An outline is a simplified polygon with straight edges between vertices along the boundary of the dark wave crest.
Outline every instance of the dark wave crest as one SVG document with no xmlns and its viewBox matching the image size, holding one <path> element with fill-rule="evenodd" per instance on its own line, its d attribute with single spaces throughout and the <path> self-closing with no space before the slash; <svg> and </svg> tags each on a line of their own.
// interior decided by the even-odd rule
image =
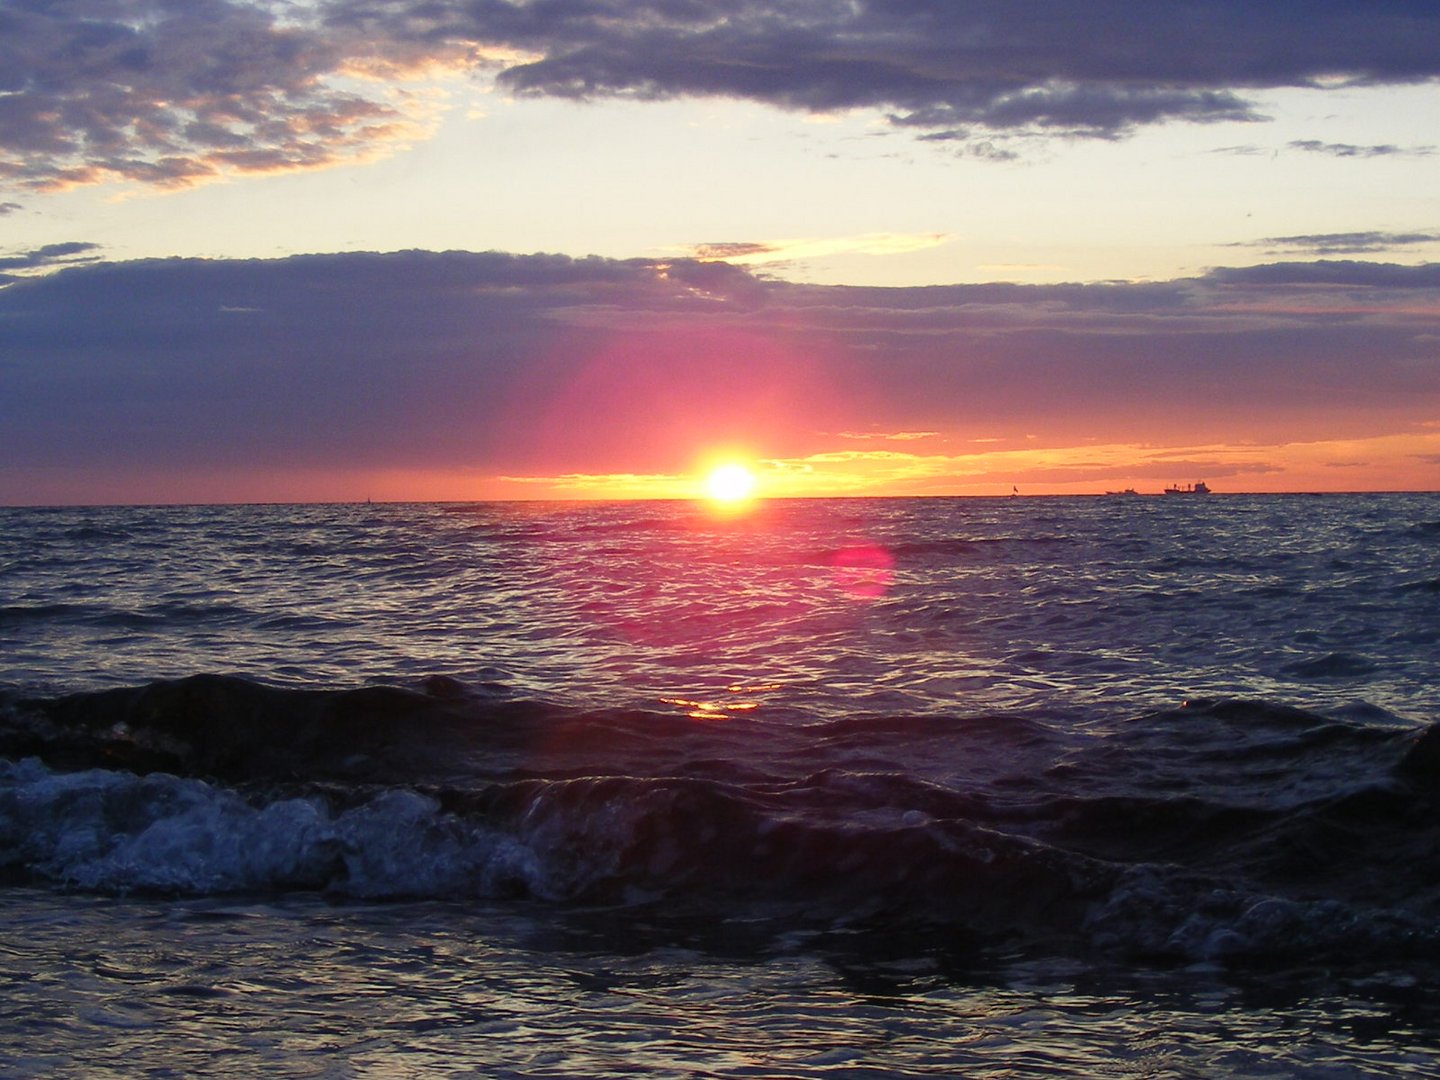
<svg viewBox="0 0 1440 1080">
<path fill-rule="evenodd" d="M 413 685 L 333 690 L 276 688 L 233 676 L 203 676 L 44 699 L 11 698 L 0 711 L 0 866 L 9 878 L 98 890 L 200 894 L 304 889 L 356 897 L 486 897 L 661 911 L 676 918 L 858 928 L 884 935 L 929 928 L 944 940 L 1194 959 L 1440 955 L 1440 730 L 1348 721 L 1266 703 L 1206 700 L 1088 734 L 1032 716 L 878 716 L 798 723 L 740 718 L 721 723 L 647 709 L 586 710 L 515 697 L 506 688 L 435 677 Z"/>
</svg>

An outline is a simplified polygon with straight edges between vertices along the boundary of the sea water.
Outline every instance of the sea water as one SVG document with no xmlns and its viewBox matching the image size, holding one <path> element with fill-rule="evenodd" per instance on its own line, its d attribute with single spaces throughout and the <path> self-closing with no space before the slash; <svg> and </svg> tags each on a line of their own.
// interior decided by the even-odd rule
<svg viewBox="0 0 1440 1080">
<path fill-rule="evenodd" d="M 780 500 L 725 514 L 691 503 L 12 508 L 0 514 L 0 1076 L 577 1076 L 1440 1076 L 1440 726 L 1440 495 Z"/>
</svg>

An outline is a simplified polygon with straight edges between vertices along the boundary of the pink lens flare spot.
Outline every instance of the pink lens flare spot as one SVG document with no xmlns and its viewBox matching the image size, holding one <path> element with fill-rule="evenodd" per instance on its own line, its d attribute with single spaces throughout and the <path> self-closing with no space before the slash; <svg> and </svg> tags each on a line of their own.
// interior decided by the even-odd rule
<svg viewBox="0 0 1440 1080">
<path fill-rule="evenodd" d="M 894 556 L 886 549 L 869 541 L 845 547 L 834 553 L 830 561 L 835 583 L 845 592 L 856 599 L 872 600 L 884 597 L 894 580 Z"/>
</svg>

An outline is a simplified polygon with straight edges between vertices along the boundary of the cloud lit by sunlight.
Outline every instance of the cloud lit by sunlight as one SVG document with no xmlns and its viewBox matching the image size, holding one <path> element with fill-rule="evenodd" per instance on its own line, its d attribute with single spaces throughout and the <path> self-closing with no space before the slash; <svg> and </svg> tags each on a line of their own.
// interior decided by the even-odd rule
<svg viewBox="0 0 1440 1080">
<path fill-rule="evenodd" d="M 1440 461 L 1440 430 L 1427 430 L 1404 435 L 1263 445 L 1177 445 L 1097 444 L 986 449 L 957 453 L 916 454 L 893 450 L 836 449 L 793 458 L 757 460 L 750 480 L 772 498 L 859 495 L 1006 495 L 1017 487 L 1025 494 L 1096 494 L 1131 487 L 1143 493 L 1160 493 L 1167 485 L 1204 479 L 1219 492 L 1328 491 L 1403 489 L 1424 490 L 1432 486 L 1436 461 Z M 501 477 L 501 487 L 515 497 L 569 498 L 694 498 L 695 479 L 676 475 L 572 475 L 555 477 Z"/>
<path fill-rule="evenodd" d="M 883 441 L 906 442 L 934 438 L 941 433 L 934 431 L 913 431 L 879 432 L 874 433 L 843 431 L 835 433 L 836 437 L 848 440 L 865 441 Z"/>
<path fill-rule="evenodd" d="M 901 255 L 937 247 L 949 242 L 951 237 L 943 233 L 904 234 L 900 233 L 872 233 L 852 236 L 798 238 L 753 242 L 721 242 L 696 244 L 684 250 L 683 255 L 705 261 L 721 261 L 736 265 L 761 265 L 840 255 Z"/>
</svg>

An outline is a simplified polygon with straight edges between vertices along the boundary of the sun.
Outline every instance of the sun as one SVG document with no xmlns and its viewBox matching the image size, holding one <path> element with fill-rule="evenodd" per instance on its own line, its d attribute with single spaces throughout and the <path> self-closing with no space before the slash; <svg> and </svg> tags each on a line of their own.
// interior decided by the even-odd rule
<svg viewBox="0 0 1440 1080">
<path fill-rule="evenodd" d="M 707 496 L 718 504 L 737 505 L 751 498 L 756 488 L 756 476 L 750 469 L 740 463 L 729 462 L 717 466 L 710 470 L 706 477 L 704 486 Z"/>
</svg>

